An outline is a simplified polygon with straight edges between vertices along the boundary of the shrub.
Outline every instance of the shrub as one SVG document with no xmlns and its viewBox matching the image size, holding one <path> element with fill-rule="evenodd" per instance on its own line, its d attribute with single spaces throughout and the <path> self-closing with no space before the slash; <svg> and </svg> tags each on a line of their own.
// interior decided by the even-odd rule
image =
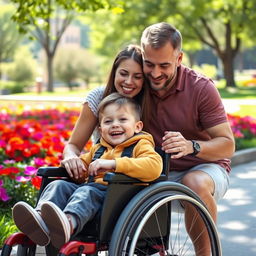
<svg viewBox="0 0 256 256">
<path fill-rule="evenodd" d="M 54 70 L 57 78 L 68 86 L 71 91 L 75 87 L 79 86 L 82 83 L 78 81 L 82 81 L 88 85 L 91 79 L 97 77 L 97 74 L 99 74 L 99 69 L 94 58 L 98 58 L 86 50 L 82 49 L 74 49 L 70 48 L 72 49 L 59 50 L 56 55 L 54 63 Z"/>
<path fill-rule="evenodd" d="M 17 231 L 17 228 L 12 220 L 5 217 L 6 216 L 1 216 L 1 212 L 0 215 L 0 247 L 1 249 L 3 245 L 5 240 L 9 236 L 13 233 Z"/>
<path fill-rule="evenodd" d="M 25 89 L 33 84 L 35 80 L 35 70 L 36 64 L 34 59 L 33 59 L 31 54 L 27 48 L 27 47 L 22 46 L 17 50 L 15 55 L 14 60 L 12 63 L 8 63 L 7 73 L 8 79 L 15 82 L 14 85 L 16 85 L 9 88 L 10 90 L 11 88 L 11 93 L 15 93 L 24 92 Z"/>
<path fill-rule="evenodd" d="M 203 64 L 200 66 L 195 66 L 194 69 L 200 73 L 204 75 L 213 79 L 215 79 L 217 75 L 217 71 L 216 66 L 207 64 Z"/>
<path fill-rule="evenodd" d="M 0 85 L 1 91 L 1 93 L 4 94 L 8 94 L 21 93 L 25 91 L 26 91 L 26 89 L 30 86 L 27 84 L 21 83 L 13 81 L 3 81 L 5 82 L 1 82 L 1 87 Z"/>
</svg>

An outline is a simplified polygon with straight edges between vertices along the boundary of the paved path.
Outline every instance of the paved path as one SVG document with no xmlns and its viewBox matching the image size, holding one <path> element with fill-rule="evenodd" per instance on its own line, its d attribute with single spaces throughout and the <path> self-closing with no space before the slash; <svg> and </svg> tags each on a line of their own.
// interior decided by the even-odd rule
<svg viewBox="0 0 256 256">
<path fill-rule="evenodd" d="M 230 188 L 224 198 L 218 203 L 218 228 L 221 237 L 223 252 L 223 256 L 256 256 L 256 161 L 248 163 L 234 166 L 231 173 L 231 181 Z"/>
</svg>

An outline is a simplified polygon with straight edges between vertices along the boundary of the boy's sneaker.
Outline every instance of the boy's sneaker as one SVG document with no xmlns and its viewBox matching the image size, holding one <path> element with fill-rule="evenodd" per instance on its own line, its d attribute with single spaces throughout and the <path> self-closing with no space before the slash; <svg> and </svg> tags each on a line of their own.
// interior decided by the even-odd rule
<svg viewBox="0 0 256 256">
<path fill-rule="evenodd" d="M 49 244 L 50 240 L 49 235 L 49 231 L 40 214 L 33 208 L 28 204 L 25 202 L 19 202 L 14 205 L 14 206 L 12 210 L 13 219 L 17 227 L 25 234 L 36 244 L 40 245 L 41 246 L 45 246 Z"/>
<path fill-rule="evenodd" d="M 44 202 L 41 207 L 41 211 L 42 217 L 46 224 L 49 229 L 50 233 L 51 242 L 53 246 L 59 249 L 64 244 L 70 240 L 71 232 L 71 225 L 66 215 L 65 214 L 58 206 L 51 202 Z"/>
</svg>

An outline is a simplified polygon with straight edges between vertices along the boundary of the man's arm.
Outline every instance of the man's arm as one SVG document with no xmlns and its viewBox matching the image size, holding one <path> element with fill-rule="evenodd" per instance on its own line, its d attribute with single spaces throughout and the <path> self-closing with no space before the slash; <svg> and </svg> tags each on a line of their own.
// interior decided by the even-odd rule
<svg viewBox="0 0 256 256">
<path fill-rule="evenodd" d="M 198 157 L 205 160 L 212 161 L 216 161 L 225 158 L 231 158 L 235 150 L 235 144 L 233 134 L 231 129 L 229 123 L 223 123 L 216 126 L 210 128 L 206 130 L 211 137 L 211 140 L 207 141 L 196 141 L 200 144 L 201 150 L 196 157 Z"/>
<path fill-rule="evenodd" d="M 211 139 L 207 141 L 202 141 L 196 140 L 199 144 L 201 149 L 199 153 L 195 156 L 208 161 L 216 161 L 225 158 L 231 158 L 235 150 L 235 144 L 233 135 L 232 131 L 228 122 L 223 123 L 207 129 L 208 134 L 210 135 Z M 181 133 L 169 131 L 164 134 L 162 148 L 166 152 L 172 154 L 172 159 L 177 159 L 190 154 L 193 153 L 193 148 L 191 140 L 187 140 L 183 137 Z"/>
</svg>

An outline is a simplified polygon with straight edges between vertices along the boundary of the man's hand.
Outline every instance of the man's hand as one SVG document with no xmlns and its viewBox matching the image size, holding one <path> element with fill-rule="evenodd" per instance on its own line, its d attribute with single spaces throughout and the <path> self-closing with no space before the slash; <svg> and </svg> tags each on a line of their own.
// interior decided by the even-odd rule
<svg viewBox="0 0 256 256">
<path fill-rule="evenodd" d="M 88 168 L 88 174 L 94 176 L 98 174 L 98 172 L 108 170 L 114 169 L 116 168 L 116 164 L 115 160 L 101 159 L 97 159 L 91 163 Z"/>
<path fill-rule="evenodd" d="M 176 159 L 177 159 L 192 153 L 193 152 L 193 148 L 192 143 L 190 140 L 186 140 L 182 135 L 180 132 L 178 132 L 166 131 L 164 137 L 163 136 L 162 151 L 163 149 L 166 153 L 170 153 L 171 154 L 171 158 Z"/>
</svg>

